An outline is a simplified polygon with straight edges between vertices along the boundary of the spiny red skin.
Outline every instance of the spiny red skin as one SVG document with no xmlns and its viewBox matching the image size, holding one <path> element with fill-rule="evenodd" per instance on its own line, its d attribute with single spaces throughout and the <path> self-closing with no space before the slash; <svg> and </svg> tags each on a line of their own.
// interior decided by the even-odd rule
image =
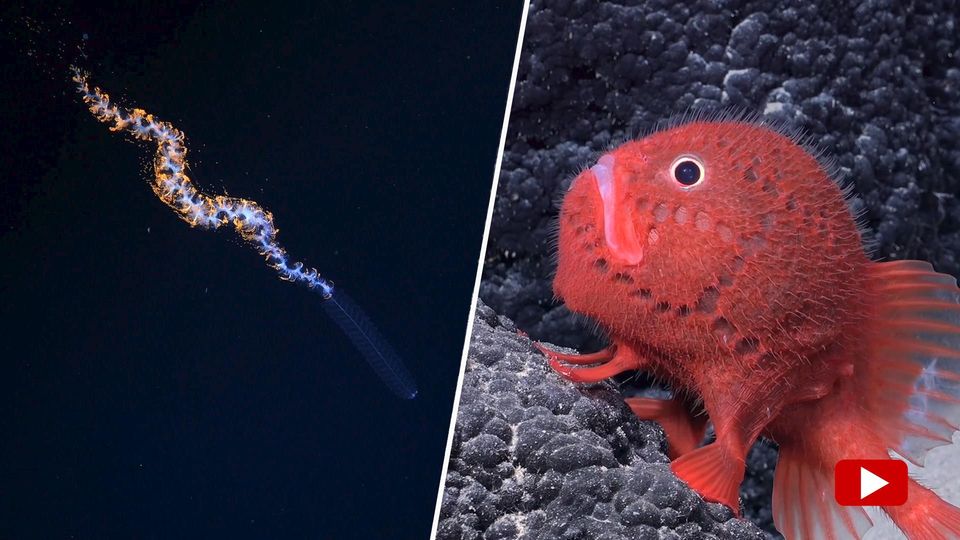
<svg viewBox="0 0 960 540">
<path fill-rule="evenodd" d="M 870 262 L 841 190 L 814 157 L 789 138 L 764 127 L 740 122 L 693 122 L 613 149 L 617 221 L 623 238 L 637 238 L 644 256 L 636 265 L 609 246 L 604 233 L 604 207 L 596 176 L 589 168 L 576 178 L 564 200 L 560 216 L 558 268 L 553 288 L 571 310 L 593 317 L 608 331 L 614 343 L 639 358 L 637 368 L 655 373 L 680 391 L 700 396 L 716 429 L 722 467 L 741 477 L 747 449 L 761 433 L 787 439 L 809 431 L 809 416 L 791 404 L 813 401 L 834 391 L 836 383 L 851 374 L 853 358 L 865 338 L 862 322 L 869 316 L 870 294 L 867 278 Z M 674 179 L 670 166 L 682 155 L 696 156 L 705 166 L 704 181 L 687 190 Z M 703 489 L 701 495 L 736 507 L 736 497 Z M 822 433 L 823 438 L 850 437 L 849 433 Z M 841 426 L 830 430 L 858 429 L 862 426 Z"/>
</svg>

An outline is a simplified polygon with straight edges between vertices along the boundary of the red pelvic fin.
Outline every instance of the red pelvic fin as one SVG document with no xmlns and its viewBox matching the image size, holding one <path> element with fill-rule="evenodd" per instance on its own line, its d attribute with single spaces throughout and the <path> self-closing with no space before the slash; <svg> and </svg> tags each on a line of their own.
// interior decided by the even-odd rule
<svg viewBox="0 0 960 540">
<path fill-rule="evenodd" d="M 863 390 L 863 407 L 875 421 L 878 432 L 886 445 L 914 463 L 922 466 L 928 451 L 935 447 L 950 443 L 953 433 L 960 425 L 960 291 L 953 277 L 935 272 L 930 264 L 922 261 L 897 261 L 872 265 L 870 278 L 875 296 L 868 349 L 856 366 L 854 375 Z"/>
<path fill-rule="evenodd" d="M 626 403 L 640 419 L 656 421 L 661 425 L 667 437 L 669 457 L 675 459 L 699 447 L 703 440 L 705 433 L 707 421 L 707 415 L 694 416 L 683 401 L 677 398 L 667 400 L 647 398 L 627 398 Z"/>
<path fill-rule="evenodd" d="M 706 500 L 721 503 L 731 508 L 736 515 L 740 516 L 739 501 L 739 487 L 745 473 L 745 463 L 732 455 L 715 442 L 686 453 L 671 463 L 673 472 Z"/>
<path fill-rule="evenodd" d="M 838 505 L 834 497 L 834 485 L 833 472 L 805 459 L 804 454 L 782 445 L 775 473 L 773 500 L 773 517 L 776 528 L 788 540 L 822 539 L 826 540 L 859 539 L 871 528 L 872 523 L 862 507 Z"/>
</svg>

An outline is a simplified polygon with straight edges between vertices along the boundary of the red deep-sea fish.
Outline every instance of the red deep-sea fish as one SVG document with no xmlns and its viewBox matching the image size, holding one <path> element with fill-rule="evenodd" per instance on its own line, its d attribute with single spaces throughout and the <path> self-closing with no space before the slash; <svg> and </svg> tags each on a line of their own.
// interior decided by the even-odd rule
<svg viewBox="0 0 960 540">
<path fill-rule="evenodd" d="M 747 451 L 760 435 L 780 445 L 772 505 L 777 528 L 789 539 L 860 538 L 872 524 L 862 508 L 838 506 L 834 498 L 834 465 L 840 459 L 888 459 L 890 450 L 921 466 L 929 449 L 949 443 L 960 421 L 960 292 L 953 277 L 935 272 L 929 263 L 913 260 L 876 263 L 869 258 L 860 230 L 830 164 L 822 163 L 793 135 L 759 121 L 727 118 L 714 121 L 695 119 L 612 149 L 574 180 L 564 198 L 559 222 L 558 266 L 553 289 L 572 311 L 591 317 L 610 335 L 612 346 L 595 354 L 569 355 L 545 350 L 554 368 L 572 382 L 596 382 L 627 370 L 642 370 L 669 384 L 675 393 L 672 400 L 636 398 L 626 400 L 639 418 L 660 421 L 667 436 L 673 472 L 703 497 L 739 510 L 738 488 L 744 476 Z M 911 539 L 960 538 L 960 510 L 911 479 L 907 504 L 882 508 Z M 715 427 L 716 441 L 700 447 L 708 417 Z"/>
</svg>

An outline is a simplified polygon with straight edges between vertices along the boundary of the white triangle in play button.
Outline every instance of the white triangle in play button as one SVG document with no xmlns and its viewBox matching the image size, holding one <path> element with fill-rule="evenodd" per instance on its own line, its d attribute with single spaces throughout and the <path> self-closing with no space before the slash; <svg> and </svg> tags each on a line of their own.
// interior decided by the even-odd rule
<svg viewBox="0 0 960 540">
<path fill-rule="evenodd" d="M 889 484 L 889 482 L 880 477 L 868 470 L 860 466 L 860 498 L 863 499 Z"/>
</svg>

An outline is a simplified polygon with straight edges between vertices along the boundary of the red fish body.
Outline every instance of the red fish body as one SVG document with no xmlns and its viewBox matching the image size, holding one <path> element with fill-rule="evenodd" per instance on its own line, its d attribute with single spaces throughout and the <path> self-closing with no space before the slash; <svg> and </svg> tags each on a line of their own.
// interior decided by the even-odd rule
<svg viewBox="0 0 960 540">
<path fill-rule="evenodd" d="M 859 229 L 831 172 L 791 137 L 755 123 L 736 121 L 694 121 L 623 145 L 607 153 L 573 181 L 561 209 L 555 293 L 573 310 L 597 320 L 612 338 L 611 348 L 584 356 L 551 354 L 553 367 L 574 382 L 594 382 L 627 370 L 644 370 L 668 382 L 675 392 L 674 400 L 630 399 L 627 404 L 642 418 L 660 421 L 666 431 L 674 472 L 707 499 L 736 508 L 748 450 L 759 436 L 772 437 L 781 447 L 773 497 L 776 527 L 788 538 L 858 538 L 871 524 L 859 507 L 841 507 L 833 500 L 833 466 L 844 458 L 888 458 L 888 448 L 921 465 L 928 449 L 948 443 L 960 420 L 960 295 L 955 280 L 918 261 L 875 263 L 866 254 Z M 912 481 L 908 504 L 884 509 L 911 538 L 960 538 L 960 511 Z M 707 418 L 715 425 L 716 441 L 700 447 Z M 691 412 L 701 406 L 707 416 Z"/>
</svg>

